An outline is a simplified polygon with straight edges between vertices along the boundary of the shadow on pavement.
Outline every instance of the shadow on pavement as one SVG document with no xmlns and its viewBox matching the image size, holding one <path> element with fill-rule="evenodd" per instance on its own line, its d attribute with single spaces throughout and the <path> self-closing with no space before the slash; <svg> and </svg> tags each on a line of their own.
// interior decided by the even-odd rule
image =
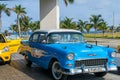
<svg viewBox="0 0 120 80">
<path fill-rule="evenodd" d="M 119 69 L 116 71 L 114 71 L 110 72 L 110 73 L 118 75 L 120 75 L 120 67 L 116 67 Z"/>
<path fill-rule="evenodd" d="M 12 60 L 10 66 L 11 66 L 16 69 L 19 70 L 19 71 L 24 73 L 30 77 L 34 80 L 53 80 L 51 76 L 51 75 L 48 70 L 45 70 L 41 68 L 35 64 L 33 64 L 31 68 L 27 67 L 26 68 L 25 61 L 24 59 L 18 59 L 16 60 Z M 106 80 L 103 78 L 96 77 L 92 74 L 78 74 L 80 75 L 68 76 L 68 80 Z"/>
</svg>

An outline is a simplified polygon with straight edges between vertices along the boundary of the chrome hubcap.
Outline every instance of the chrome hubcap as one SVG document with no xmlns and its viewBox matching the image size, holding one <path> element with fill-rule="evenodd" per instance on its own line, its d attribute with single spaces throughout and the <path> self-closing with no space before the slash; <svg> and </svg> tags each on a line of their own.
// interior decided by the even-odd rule
<svg viewBox="0 0 120 80">
<path fill-rule="evenodd" d="M 61 79 L 62 76 L 61 69 L 59 62 L 54 62 L 52 66 L 52 71 L 53 77 L 57 80 Z"/>
</svg>

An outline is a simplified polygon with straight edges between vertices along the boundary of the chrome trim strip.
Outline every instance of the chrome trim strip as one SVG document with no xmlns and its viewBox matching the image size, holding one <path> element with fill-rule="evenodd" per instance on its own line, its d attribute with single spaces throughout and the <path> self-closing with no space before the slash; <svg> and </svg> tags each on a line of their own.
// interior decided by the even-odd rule
<svg viewBox="0 0 120 80">
<path fill-rule="evenodd" d="M 73 75 L 83 73 L 95 73 L 93 72 L 89 72 L 88 69 L 89 68 L 91 68 L 89 67 L 84 68 L 82 69 L 83 68 L 78 68 L 72 69 L 62 70 L 62 73 L 68 75 Z M 100 66 L 91 66 L 92 69 L 93 68 L 101 67 L 102 70 L 97 72 L 102 72 L 115 71 L 117 70 L 117 67 L 116 66 L 108 67 L 108 69 L 104 68 L 106 67 Z"/>
</svg>

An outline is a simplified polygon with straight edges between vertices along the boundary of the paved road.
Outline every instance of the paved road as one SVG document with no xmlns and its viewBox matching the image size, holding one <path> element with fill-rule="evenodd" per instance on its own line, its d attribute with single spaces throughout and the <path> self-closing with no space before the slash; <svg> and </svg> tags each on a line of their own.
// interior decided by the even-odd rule
<svg viewBox="0 0 120 80">
<path fill-rule="evenodd" d="M 49 73 L 47 72 L 49 71 L 44 70 L 36 65 L 35 64 L 31 66 L 33 67 L 29 68 L 25 66 L 25 61 L 23 56 L 19 54 L 14 54 L 12 57 L 12 61 L 10 65 L 0 65 L 0 80 L 53 80 Z M 118 72 L 113 72 L 115 73 L 111 72 L 113 73 L 108 73 L 105 77 L 101 78 L 96 77 L 92 74 L 84 74 L 72 76 L 71 77 L 70 75 L 68 80 L 120 80 L 120 74 L 119 76 Z"/>
<path fill-rule="evenodd" d="M 36 65 L 35 64 L 31 66 L 33 67 L 29 68 L 25 66 L 25 61 L 23 56 L 19 54 L 15 54 L 13 55 L 12 56 L 12 61 L 10 65 L 0 65 L 0 80 L 53 80 L 49 73 L 47 72 L 49 71 L 44 70 Z M 96 77 L 92 74 L 84 74 L 72 76 L 71 77 L 70 75 L 68 80 L 120 80 L 120 72 L 116 72 L 118 71 L 114 72 L 109 72 L 105 77 L 101 78 Z M 112 47 L 116 48 L 119 43 L 120 45 L 120 41 L 119 40 L 103 39 L 98 39 L 99 43 L 97 44 L 108 46 L 106 45 L 110 45 L 110 47 Z M 116 64 L 119 65 L 120 65 L 120 55 L 118 54 L 117 53 Z"/>
<path fill-rule="evenodd" d="M 109 45 L 110 47 L 117 48 L 118 44 L 120 44 L 120 39 L 108 39 L 100 38 L 95 39 L 98 41 L 98 45 L 102 45 L 107 46 Z M 96 41 L 92 38 L 87 38 L 86 40 L 91 42 L 92 41 L 92 43 L 96 43 L 94 42 L 93 41 Z"/>
</svg>

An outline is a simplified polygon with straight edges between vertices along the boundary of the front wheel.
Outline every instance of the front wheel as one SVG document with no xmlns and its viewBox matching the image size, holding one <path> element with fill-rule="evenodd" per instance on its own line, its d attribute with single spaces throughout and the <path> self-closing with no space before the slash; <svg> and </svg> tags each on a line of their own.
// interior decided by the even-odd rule
<svg viewBox="0 0 120 80">
<path fill-rule="evenodd" d="M 93 74 L 97 77 L 102 77 L 106 75 L 108 73 L 106 72 L 98 72 Z"/>
<path fill-rule="evenodd" d="M 11 58 L 9 61 L 5 62 L 6 64 L 10 64 L 11 62 Z"/>
<path fill-rule="evenodd" d="M 4 64 L 10 64 L 11 62 L 11 55 L 10 58 L 8 61 L 4 62 Z"/>
<path fill-rule="evenodd" d="M 61 69 L 60 63 L 58 61 L 54 61 L 52 64 L 51 68 L 51 72 L 54 79 L 57 80 L 67 80 L 67 75 L 62 74 Z"/>
</svg>

